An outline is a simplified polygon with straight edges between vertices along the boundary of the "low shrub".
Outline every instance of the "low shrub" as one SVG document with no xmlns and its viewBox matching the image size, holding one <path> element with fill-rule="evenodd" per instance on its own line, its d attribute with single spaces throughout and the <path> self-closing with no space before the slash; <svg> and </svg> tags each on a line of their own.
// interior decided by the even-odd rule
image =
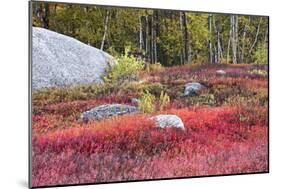
<svg viewBox="0 0 281 189">
<path fill-rule="evenodd" d="M 216 100 L 214 95 L 212 94 L 202 94 L 199 96 L 195 96 L 189 97 L 185 100 L 188 106 L 189 105 L 199 106 L 202 105 L 208 105 L 212 106 L 216 105 Z"/>
<path fill-rule="evenodd" d="M 125 54 L 116 59 L 118 63 L 114 64 L 108 71 L 109 72 L 107 76 L 104 79 L 105 81 L 116 85 L 120 85 L 124 83 L 126 81 L 135 81 L 139 79 L 139 71 L 143 69 L 144 67 L 144 62 L 133 57 L 128 55 L 127 50 Z"/>
<path fill-rule="evenodd" d="M 147 84 L 143 86 L 143 90 L 146 91 L 147 91 L 155 96 L 160 96 L 162 91 L 166 91 L 166 87 L 160 83 L 150 83 L 152 84 Z"/>
<path fill-rule="evenodd" d="M 144 92 L 143 92 L 141 96 L 140 101 L 139 107 L 142 112 L 145 113 L 151 113 L 155 111 L 155 100 L 156 100 L 155 96 L 150 93 L 148 92 L 150 91 L 146 91 Z"/>
<path fill-rule="evenodd" d="M 159 110 L 161 111 L 165 109 L 169 104 L 170 102 L 170 98 L 167 94 L 162 91 L 161 92 L 159 99 Z"/>
<path fill-rule="evenodd" d="M 254 121 L 255 126 L 250 129 L 246 128 L 244 123 L 238 121 L 235 109 L 227 107 L 190 109 L 172 110 L 168 112 L 178 115 L 191 132 L 183 132 L 173 128 L 159 129 L 155 128 L 152 120 L 145 116 L 138 114 L 119 117 L 98 122 L 90 122 L 82 127 L 75 127 L 42 135 L 34 134 L 32 138 L 33 149 L 32 164 L 32 176 L 33 186 L 76 183 L 92 183 L 127 180 L 133 180 L 155 178 L 165 178 L 174 176 L 183 177 L 198 175 L 230 174 L 268 171 L 268 157 L 267 128 Z M 34 121 L 46 122 L 35 118 Z"/>
<path fill-rule="evenodd" d="M 267 70 L 255 69 L 248 72 L 248 73 L 252 74 L 257 75 L 267 76 L 268 72 L 267 74 Z"/>
<path fill-rule="evenodd" d="M 101 85 L 98 84 L 94 85 L 83 85 L 72 87 L 50 88 L 34 91 L 32 95 L 32 99 L 33 105 L 37 105 L 48 104 L 64 102 L 69 101 L 82 100 L 86 100 L 91 98 L 100 96 L 109 95 L 113 93 L 116 89 L 113 85 L 107 84 Z"/>
</svg>

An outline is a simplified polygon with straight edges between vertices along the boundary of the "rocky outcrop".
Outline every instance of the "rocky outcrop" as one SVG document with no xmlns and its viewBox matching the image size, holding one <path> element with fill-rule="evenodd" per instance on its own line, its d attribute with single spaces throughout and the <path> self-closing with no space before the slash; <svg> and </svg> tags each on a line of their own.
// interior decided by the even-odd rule
<svg viewBox="0 0 281 189">
<path fill-rule="evenodd" d="M 43 28 L 33 27 L 32 32 L 32 89 L 38 89 L 48 87 L 64 86 L 94 83 L 103 83 L 101 76 L 103 76 L 106 70 L 110 65 L 115 63 L 114 58 L 108 54 L 98 49 L 85 44 L 73 38 Z"/>
<path fill-rule="evenodd" d="M 139 112 L 138 108 L 137 108 L 134 106 L 127 105 L 121 104 L 104 104 L 106 105 L 101 105 L 93 108 L 87 111 L 82 113 L 80 117 L 80 121 L 86 122 L 90 120 L 98 120 L 108 118 L 115 116 L 124 115 L 124 114 L 137 113 Z"/>
</svg>

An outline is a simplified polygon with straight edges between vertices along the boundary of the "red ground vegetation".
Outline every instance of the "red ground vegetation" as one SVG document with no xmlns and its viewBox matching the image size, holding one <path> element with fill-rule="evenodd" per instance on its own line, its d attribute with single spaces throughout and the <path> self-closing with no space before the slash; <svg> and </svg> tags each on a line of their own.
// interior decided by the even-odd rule
<svg viewBox="0 0 281 189">
<path fill-rule="evenodd" d="M 94 97 L 86 100 L 64 101 L 47 104 L 42 103 L 34 106 L 32 123 L 32 182 L 33 186 L 105 182 L 176 177 L 182 177 L 229 174 L 263 172 L 268 172 L 268 89 L 267 91 L 268 81 L 266 76 L 251 76 L 248 71 L 254 69 L 265 69 L 258 66 L 209 65 L 205 67 L 201 66 L 186 66 L 169 68 L 158 72 L 143 73 L 142 78 L 147 78 L 147 82 L 152 83 L 158 82 L 167 86 L 167 91 L 171 97 L 171 103 L 164 111 L 151 114 L 138 114 L 121 116 L 99 121 L 91 121 L 87 123 L 82 123 L 77 121 L 81 112 L 100 104 L 113 102 L 124 103 L 129 103 L 129 98 L 135 94 L 125 91 L 105 96 Z M 186 79 L 191 80 L 195 77 L 205 84 L 208 88 L 201 94 L 204 98 L 212 95 L 212 101 L 194 97 L 190 101 L 178 96 L 174 90 L 177 85 L 179 90 Z M 156 128 L 150 116 L 163 113 L 174 114 L 181 118 L 186 128 L 185 132 L 172 128 L 161 129 Z M 223 77 L 212 74 L 217 69 L 223 69 L 234 74 Z M 128 97 L 123 94 L 130 94 Z M 178 77 L 176 82 L 174 77 Z"/>
</svg>

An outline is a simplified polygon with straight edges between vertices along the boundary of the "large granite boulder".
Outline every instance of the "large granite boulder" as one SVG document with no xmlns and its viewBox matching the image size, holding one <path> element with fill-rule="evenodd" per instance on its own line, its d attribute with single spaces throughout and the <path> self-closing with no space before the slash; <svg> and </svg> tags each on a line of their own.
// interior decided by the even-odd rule
<svg viewBox="0 0 281 189">
<path fill-rule="evenodd" d="M 178 128 L 184 130 L 185 130 L 184 124 L 183 123 L 181 119 L 182 118 L 180 118 L 176 115 L 172 115 L 166 114 L 168 115 L 158 115 L 154 117 L 151 118 L 154 120 L 155 120 L 156 127 L 163 128 L 171 127 Z"/>
<path fill-rule="evenodd" d="M 87 111 L 82 113 L 80 117 L 80 121 L 86 122 L 90 120 L 98 120 L 108 118 L 113 116 L 117 116 L 127 114 L 134 113 L 138 113 L 139 111 L 137 107 L 128 105 L 120 104 L 104 104 L 106 105 L 101 105 L 93 108 Z"/>
<path fill-rule="evenodd" d="M 205 88 L 203 85 L 197 82 L 193 82 L 185 84 L 184 96 L 194 96 L 198 95 L 198 92 Z"/>
<path fill-rule="evenodd" d="M 46 87 L 64 86 L 95 83 L 102 83 L 102 78 L 107 68 L 116 62 L 114 58 L 108 54 L 98 49 L 85 44 L 73 38 L 43 28 L 33 27 L 32 32 L 32 89 L 38 89 Z"/>
</svg>

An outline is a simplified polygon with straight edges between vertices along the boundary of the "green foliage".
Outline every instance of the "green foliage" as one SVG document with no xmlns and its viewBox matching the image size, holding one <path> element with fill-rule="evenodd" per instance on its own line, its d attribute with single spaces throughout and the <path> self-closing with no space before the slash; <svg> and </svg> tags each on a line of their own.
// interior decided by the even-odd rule
<svg viewBox="0 0 281 189">
<path fill-rule="evenodd" d="M 164 110 L 169 104 L 170 102 L 170 98 L 167 94 L 162 91 L 161 92 L 159 99 L 159 107 L 160 111 Z"/>
<path fill-rule="evenodd" d="M 115 57 L 124 54 L 126 46 L 130 46 L 132 53 L 140 52 L 150 61 L 152 54 L 157 56 L 151 62 L 159 62 L 163 65 L 167 66 L 178 65 L 186 62 L 188 56 L 188 62 L 196 63 L 208 61 L 209 52 L 208 41 L 212 42 L 212 46 L 213 56 L 218 56 L 218 41 L 219 39 L 222 50 L 220 58 L 221 62 L 226 62 L 230 60 L 232 56 L 231 44 L 229 43 L 231 26 L 230 21 L 230 15 L 226 14 L 212 14 L 211 27 L 211 33 L 209 30 L 208 13 L 201 13 L 185 12 L 185 17 L 181 16 L 179 11 L 126 8 L 95 6 L 72 5 L 60 3 L 53 3 L 33 2 L 33 13 L 32 17 L 34 26 L 43 27 L 42 20 L 39 15 L 44 15 L 45 10 L 48 10 L 48 29 L 76 38 L 82 42 L 100 49 L 102 41 L 105 43 L 103 50 L 108 52 Z M 267 63 L 267 47 L 268 41 L 267 37 L 268 21 L 267 17 L 239 15 L 238 20 L 239 32 L 237 33 L 238 37 L 239 48 L 237 52 L 238 58 L 238 62 L 255 62 L 261 64 Z M 151 65 L 150 70 L 161 70 L 159 64 Z M 108 21 L 107 30 L 104 41 L 103 37 L 105 33 L 105 19 L 108 14 Z M 258 39 L 254 43 L 258 25 L 259 27 Z M 38 8 L 42 8 L 42 14 L 38 14 Z M 143 45 L 140 45 L 140 36 L 142 36 Z M 152 46 L 152 41 L 155 41 L 156 48 Z M 183 26 L 183 20 L 186 20 L 186 26 Z M 151 36 L 153 29 L 156 36 Z M 185 53 L 189 54 L 185 57 L 183 57 Z M 154 53 L 155 49 L 157 53 Z"/>
<path fill-rule="evenodd" d="M 36 91 L 34 91 L 32 95 L 32 99 L 33 105 L 37 105 L 40 103 L 49 104 L 61 102 L 65 101 L 84 100 L 99 96 L 103 96 L 111 94 L 114 90 L 114 87 L 110 85 L 106 84 L 104 85 L 84 85 L 72 87 L 49 88 L 48 88 Z"/>
<path fill-rule="evenodd" d="M 207 41 L 209 37 L 208 28 L 208 14 L 193 13 L 189 13 L 188 16 L 189 23 L 188 27 L 191 32 L 190 33 L 190 37 L 192 49 L 192 61 L 197 62 L 201 62 L 205 59 L 208 54 L 208 50 Z"/>
<path fill-rule="evenodd" d="M 105 81 L 116 85 L 120 85 L 124 83 L 126 81 L 134 81 L 138 80 L 139 76 L 139 71 L 141 71 L 144 67 L 144 62 L 142 61 L 140 61 L 133 57 L 128 56 L 127 52 L 126 51 L 125 55 L 120 56 L 117 60 L 117 64 L 113 65 L 108 76 L 105 77 Z"/>
<path fill-rule="evenodd" d="M 165 86 L 160 83 L 152 83 L 150 84 L 145 84 L 147 85 L 143 86 L 143 90 L 146 91 L 147 91 L 152 94 L 156 96 L 160 96 L 161 92 L 161 91 L 165 90 Z"/>
<path fill-rule="evenodd" d="M 139 107 L 142 112 L 145 113 L 151 113 L 155 111 L 155 100 L 156 100 L 155 96 L 150 93 L 148 92 L 150 91 L 146 91 L 144 92 L 143 92 L 141 96 L 140 101 Z"/>
<path fill-rule="evenodd" d="M 203 94 L 199 96 L 193 96 L 186 99 L 187 103 L 191 105 L 195 105 L 197 106 L 204 105 L 208 105 L 213 106 L 211 105 L 216 105 L 216 100 L 214 95 L 212 94 Z"/>
<path fill-rule="evenodd" d="M 268 74 L 266 70 L 256 69 L 249 71 L 250 74 L 260 75 L 264 76 L 268 76 L 266 75 Z"/>
<path fill-rule="evenodd" d="M 255 51 L 254 55 L 254 59 L 255 63 L 262 64 L 267 64 L 268 62 L 268 50 L 267 46 L 259 44 L 256 51 Z"/>
</svg>

